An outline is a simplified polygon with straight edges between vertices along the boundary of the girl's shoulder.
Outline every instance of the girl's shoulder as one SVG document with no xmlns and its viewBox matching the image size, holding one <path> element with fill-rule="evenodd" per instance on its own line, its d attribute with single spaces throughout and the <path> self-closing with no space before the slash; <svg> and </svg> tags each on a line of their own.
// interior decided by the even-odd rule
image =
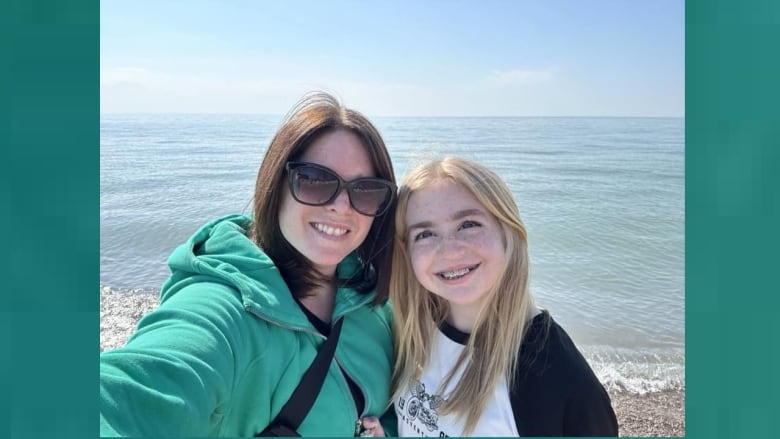
<svg viewBox="0 0 780 439">
<path fill-rule="evenodd" d="M 581 382 L 583 378 L 590 380 L 595 376 L 586 360 L 566 331 L 550 315 L 548 311 L 544 310 L 535 317 L 524 338 L 521 349 L 518 355 L 518 363 L 516 377 L 522 379 L 529 377 L 541 378 L 574 384 Z"/>
</svg>

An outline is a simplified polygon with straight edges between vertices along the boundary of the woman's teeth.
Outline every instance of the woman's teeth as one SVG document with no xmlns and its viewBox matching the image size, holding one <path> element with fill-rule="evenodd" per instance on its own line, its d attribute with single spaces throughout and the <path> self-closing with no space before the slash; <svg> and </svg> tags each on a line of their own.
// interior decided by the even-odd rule
<svg viewBox="0 0 780 439">
<path fill-rule="evenodd" d="M 314 227 L 319 231 L 328 235 L 333 236 L 340 236 L 346 234 L 349 230 L 336 227 L 332 227 L 317 223 L 313 223 Z"/>
</svg>

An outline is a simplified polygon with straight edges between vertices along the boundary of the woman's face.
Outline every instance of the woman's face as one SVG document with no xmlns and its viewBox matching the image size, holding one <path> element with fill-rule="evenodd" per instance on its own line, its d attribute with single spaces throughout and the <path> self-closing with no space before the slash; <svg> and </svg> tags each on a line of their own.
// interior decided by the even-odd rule
<svg viewBox="0 0 780 439">
<path fill-rule="evenodd" d="M 346 189 L 342 190 L 332 202 L 323 206 L 310 206 L 297 202 L 290 193 L 289 186 L 285 185 L 280 207 L 279 216 L 280 228 L 283 235 L 294 248 L 310 260 L 321 274 L 328 276 L 335 274 L 336 265 L 359 246 L 365 239 L 372 224 L 373 218 L 356 212 L 351 206 Z M 339 129 L 321 134 L 297 161 L 313 163 L 324 166 L 335 172 L 346 182 L 359 177 L 375 177 L 369 155 L 359 138 L 348 130 Z"/>
<path fill-rule="evenodd" d="M 502 228 L 499 223 L 467 189 L 449 180 L 441 179 L 411 193 L 405 218 L 408 248 L 415 277 L 430 292 L 448 301 L 453 314 L 463 316 L 475 316 L 491 287 L 497 283 L 505 269 L 506 259 Z"/>
</svg>

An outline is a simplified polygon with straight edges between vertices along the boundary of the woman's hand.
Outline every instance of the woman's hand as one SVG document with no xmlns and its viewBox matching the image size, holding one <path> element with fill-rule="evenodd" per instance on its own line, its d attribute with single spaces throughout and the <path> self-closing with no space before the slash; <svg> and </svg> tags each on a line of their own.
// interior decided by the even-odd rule
<svg viewBox="0 0 780 439">
<path fill-rule="evenodd" d="M 362 427 L 365 429 L 360 434 L 361 437 L 385 437 L 385 433 L 383 428 L 378 418 L 373 416 L 368 416 L 363 418 L 362 419 Z"/>
</svg>

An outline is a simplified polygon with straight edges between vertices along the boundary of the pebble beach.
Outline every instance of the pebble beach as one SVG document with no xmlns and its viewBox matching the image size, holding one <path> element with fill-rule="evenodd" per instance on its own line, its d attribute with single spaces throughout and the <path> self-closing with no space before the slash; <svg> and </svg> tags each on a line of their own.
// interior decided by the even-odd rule
<svg viewBox="0 0 780 439">
<path fill-rule="evenodd" d="M 685 437 L 685 398 L 684 391 L 664 391 L 641 394 L 614 391 L 610 391 L 610 397 L 619 422 L 620 436 L 637 437 Z M 138 320 L 145 314 L 155 308 L 158 303 L 158 292 L 153 290 L 118 290 L 101 284 L 100 289 L 100 352 L 122 346 L 134 330 Z"/>
</svg>

